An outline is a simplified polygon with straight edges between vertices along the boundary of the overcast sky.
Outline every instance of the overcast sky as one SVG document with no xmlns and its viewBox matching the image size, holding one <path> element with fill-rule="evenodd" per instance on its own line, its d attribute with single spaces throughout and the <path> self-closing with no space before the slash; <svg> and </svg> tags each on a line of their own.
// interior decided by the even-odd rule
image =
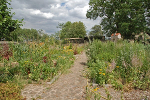
<svg viewBox="0 0 150 100">
<path fill-rule="evenodd" d="M 97 18 L 99 19 L 93 21 L 91 18 L 91 20 L 86 18 L 86 12 L 89 8 L 89 4 L 88 6 L 89 0 L 12 0 L 11 5 L 12 8 L 14 8 L 10 11 L 15 12 L 15 15 L 13 17 L 13 19 L 20 19 L 24 18 L 24 21 L 25 23 L 22 28 L 31 28 L 39 30 L 40 29 L 44 30 L 46 34 L 53 34 L 59 30 L 60 29 L 56 28 L 58 25 L 58 23 L 66 23 L 67 21 L 76 22 L 80 21 L 84 23 L 86 27 L 86 30 L 90 30 L 94 25 L 98 25 L 100 22 L 100 18 Z"/>
</svg>

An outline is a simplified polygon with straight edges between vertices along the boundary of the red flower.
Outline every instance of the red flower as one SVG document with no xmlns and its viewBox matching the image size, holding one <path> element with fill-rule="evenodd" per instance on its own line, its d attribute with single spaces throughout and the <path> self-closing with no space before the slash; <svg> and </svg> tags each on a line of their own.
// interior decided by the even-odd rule
<svg viewBox="0 0 150 100">
<path fill-rule="evenodd" d="M 47 60 L 45 59 L 42 61 L 45 63 L 47 63 Z"/>
<path fill-rule="evenodd" d="M 45 56 L 42 58 L 45 60 L 48 58 Z"/>
</svg>

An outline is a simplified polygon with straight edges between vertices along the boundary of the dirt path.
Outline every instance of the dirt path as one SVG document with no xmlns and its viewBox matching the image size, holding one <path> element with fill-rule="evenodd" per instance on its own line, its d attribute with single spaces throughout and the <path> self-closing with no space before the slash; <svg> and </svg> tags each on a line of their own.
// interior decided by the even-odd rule
<svg viewBox="0 0 150 100">
<path fill-rule="evenodd" d="M 84 100 L 85 98 L 86 79 L 86 78 L 83 77 L 84 68 L 86 61 L 87 63 L 87 58 L 85 52 L 81 53 L 83 54 L 77 55 L 76 54 L 76 59 L 74 63 L 73 67 L 70 68 L 67 74 L 64 74 L 59 77 L 58 80 L 51 85 L 45 84 L 46 85 L 40 84 L 30 84 L 25 87 L 22 91 L 21 95 L 27 99 L 25 100 L 33 100 L 33 98 L 37 100 Z"/>
</svg>

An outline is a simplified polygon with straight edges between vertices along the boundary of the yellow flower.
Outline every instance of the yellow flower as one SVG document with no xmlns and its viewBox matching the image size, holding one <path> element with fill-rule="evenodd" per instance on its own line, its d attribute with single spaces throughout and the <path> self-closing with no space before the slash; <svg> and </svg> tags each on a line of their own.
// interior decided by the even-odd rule
<svg viewBox="0 0 150 100">
<path fill-rule="evenodd" d="M 25 64 L 29 63 L 27 62 L 29 61 L 25 61 Z"/>
<path fill-rule="evenodd" d="M 111 65 L 112 64 L 109 64 L 109 68 Z"/>
<path fill-rule="evenodd" d="M 99 72 L 99 74 L 102 74 L 102 72 Z"/>
<path fill-rule="evenodd" d="M 101 73 L 104 75 L 105 75 L 105 73 Z"/>
<path fill-rule="evenodd" d="M 96 91 L 98 91 L 96 90 L 100 88 L 96 88 L 92 90 Z"/>
<path fill-rule="evenodd" d="M 119 66 L 115 66 L 118 68 L 119 68 Z"/>
<path fill-rule="evenodd" d="M 102 71 L 102 69 L 99 69 L 99 71 Z"/>
<path fill-rule="evenodd" d="M 39 44 L 40 46 L 44 45 L 44 42 L 42 42 Z"/>
<path fill-rule="evenodd" d="M 33 75 L 30 73 L 29 76 L 30 77 Z"/>
</svg>

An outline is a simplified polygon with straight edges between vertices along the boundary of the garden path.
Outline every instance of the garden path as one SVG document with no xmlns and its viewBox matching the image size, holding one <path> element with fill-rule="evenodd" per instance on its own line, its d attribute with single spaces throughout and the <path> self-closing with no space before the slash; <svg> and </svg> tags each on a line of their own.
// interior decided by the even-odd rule
<svg viewBox="0 0 150 100">
<path fill-rule="evenodd" d="M 60 75 L 57 81 L 51 84 L 48 84 L 52 82 L 50 82 L 39 84 L 28 84 L 21 92 L 22 96 L 26 99 L 23 100 L 86 100 L 86 93 L 87 79 L 83 76 L 85 72 L 85 65 L 87 62 L 87 58 L 85 52 L 81 53 L 83 54 L 74 55 L 76 56 L 76 59 L 73 66 L 68 70 L 66 74 Z M 131 90 L 128 92 L 123 93 L 124 97 L 124 100 L 146 100 L 142 98 L 148 98 L 147 100 L 149 100 L 150 95 L 150 91 L 135 90 Z M 112 100 L 121 100 L 121 91 L 114 90 L 114 89 L 110 87 L 107 87 L 108 90 L 112 98 Z M 101 93 L 101 96 L 103 96 L 106 98 L 107 96 L 103 87 L 100 87 L 97 91 Z M 91 100 L 94 100 L 93 96 L 92 98 L 91 96 Z M 101 100 L 106 100 L 102 98 L 101 98 Z"/>
<path fill-rule="evenodd" d="M 84 100 L 85 98 L 85 90 L 87 83 L 87 81 L 85 77 L 83 77 L 84 69 L 84 67 L 87 61 L 87 58 L 85 52 L 81 53 L 83 54 L 74 55 L 76 56 L 76 59 L 73 66 L 68 70 L 68 73 L 64 74 L 59 77 L 57 81 L 50 85 L 46 84 L 28 84 L 22 91 L 22 93 L 21 93 L 24 98 L 26 98 L 26 100 Z"/>
</svg>

